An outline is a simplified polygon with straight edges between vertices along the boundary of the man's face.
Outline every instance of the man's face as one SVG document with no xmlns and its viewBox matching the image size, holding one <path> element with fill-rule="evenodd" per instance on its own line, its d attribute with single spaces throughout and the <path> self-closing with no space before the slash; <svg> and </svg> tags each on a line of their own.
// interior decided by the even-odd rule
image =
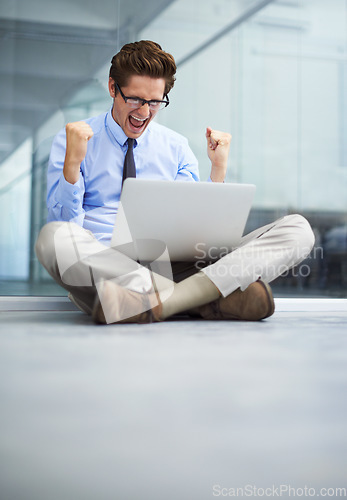
<svg viewBox="0 0 347 500">
<path fill-rule="evenodd" d="M 118 91 L 114 101 L 112 113 L 114 119 L 123 130 L 127 137 L 136 139 L 140 137 L 150 122 L 157 114 L 157 110 L 151 110 L 147 104 L 137 108 L 133 108 L 125 102 L 119 91 Z M 164 78 L 154 78 L 147 76 L 132 75 L 129 79 L 127 86 L 120 88 L 126 97 L 136 97 L 148 100 L 163 100 L 164 96 L 165 82 Z M 114 80 L 110 77 L 109 84 L 109 90 L 112 98 L 115 94 L 115 85 Z"/>
</svg>

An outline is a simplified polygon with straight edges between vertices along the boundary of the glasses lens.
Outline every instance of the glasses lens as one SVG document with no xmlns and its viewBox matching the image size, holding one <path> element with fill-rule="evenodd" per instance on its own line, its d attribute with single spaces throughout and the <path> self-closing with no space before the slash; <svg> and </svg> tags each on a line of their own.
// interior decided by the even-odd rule
<svg viewBox="0 0 347 500">
<path fill-rule="evenodd" d="M 163 109 L 161 108 L 162 104 L 160 101 L 150 101 L 149 105 L 150 109 L 155 110 L 156 110 Z"/>
<path fill-rule="evenodd" d="M 131 98 L 127 98 L 127 101 L 126 101 L 128 105 L 135 108 L 135 107 L 139 107 L 142 106 L 142 101 L 139 99 Z"/>
<path fill-rule="evenodd" d="M 163 102 L 159 101 L 153 109 L 160 110 L 164 109 L 166 107 L 166 103 L 165 101 Z"/>
</svg>

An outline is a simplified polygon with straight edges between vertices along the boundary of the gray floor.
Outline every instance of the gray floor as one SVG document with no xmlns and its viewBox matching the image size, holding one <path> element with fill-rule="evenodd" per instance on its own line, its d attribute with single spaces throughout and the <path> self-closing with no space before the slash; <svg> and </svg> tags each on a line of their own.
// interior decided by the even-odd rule
<svg viewBox="0 0 347 500">
<path fill-rule="evenodd" d="M 320 488 L 329 488 L 329 498 L 340 498 L 334 488 L 347 488 L 347 301 L 306 301 L 284 299 L 276 301 L 277 311 L 272 318 L 258 323 L 193 321 L 183 317 L 160 324 L 96 326 L 86 316 L 75 310 L 25 311 L 17 305 L 13 311 L 3 300 L 0 315 L 0 381 L 1 386 L 0 485 L 0 500 L 201 500 L 236 496 L 235 488 L 243 488 L 244 496 L 301 497 L 305 487 L 319 495 Z"/>
</svg>

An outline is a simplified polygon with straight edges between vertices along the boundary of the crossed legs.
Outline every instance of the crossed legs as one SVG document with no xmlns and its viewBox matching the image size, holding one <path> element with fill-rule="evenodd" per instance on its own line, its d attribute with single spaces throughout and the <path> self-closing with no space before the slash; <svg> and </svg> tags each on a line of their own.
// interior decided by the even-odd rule
<svg viewBox="0 0 347 500">
<path fill-rule="evenodd" d="M 141 314 L 141 320 L 146 321 L 147 316 L 142 314 L 148 310 L 155 310 L 154 319 L 161 320 L 183 311 L 192 310 L 204 317 L 214 317 L 206 305 L 213 304 L 213 310 L 231 309 L 244 308 L 246 302 L 255 302 L 260 293 L 264 300 L 264 308 L 270 311 L 269 300 L 269 283 L 285 271 L 298 264 L 310 253 L 314 243 L 314 237 L 309 224 L 304 218 L 298 215 L 289 215 L 251 233 L 243 238 L 238 247 L 212 264 L 201 269 L 189 264 L 182 270 L 182 264 L 171 266 L 169 262 L 160 266 L 156 263 L 149 269 L 130 259 L 116 249 L 106 247 L 96 240 L 92 234 L 73 223 L 63 222 L 52 222 L 43 227 L 37 240 L 36 251 L 39 260 L 53 278 L 71 294 L 76 304 L 88 314 L 92 314 L 98 289 L 101 302 L 107 302 L 108 318 L 104 317 L 101 306 L 95 318 L 107 323 L 131 320 L 137 321 L 137 314 Z M 112 309 L 121 294 L 123 303 L 134 303 L 134 315 L 128 309 L 121 314 L 117 304 L 117 313 L 113 314 Z M 271 314 L 266 312 L 264 317 Z M 258 280 L 262 280 L 262 286 Z"/>
</svg>

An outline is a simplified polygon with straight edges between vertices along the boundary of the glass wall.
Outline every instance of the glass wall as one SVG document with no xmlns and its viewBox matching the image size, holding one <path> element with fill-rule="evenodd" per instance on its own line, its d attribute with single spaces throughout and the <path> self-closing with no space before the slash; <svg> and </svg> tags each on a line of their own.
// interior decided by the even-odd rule
<svg viewBox="0 0 347 500">
<path fill-rule="evenodd" d="M 67 121 L 79 120 L 105 111 L 112 105 L 106 88 L 111 57 L 126 42 L 144 38 L 155 40 L 175 56 L 178 68 L 176 85 L 170 95 L 171 105 L 157 117 L 159 122 L 185 135 L 199 160 L 201 177 L 206 180 L 209 170 L 204 133 L 207 126 L 230 132 L 233 137 L 229 163 L 227 181 L 254 183 L 258 187 L 247 227 L 248 231 L 288 213 L 301 213 L 309 219 L 316 235 L 316 245 L 310 257 L 296 269 L 275 281 L 273 286 L 276 296 L 347 296 L 347 5 L 345 0 L 211 0 L 148 0 L 144 14 L 140 0 L 100 0 L 99 4 L 77 0 L 57 6 L 49 1 L 19 0 L 0 7 L 0 20 L 4 34 L 0 66 L 2 85 L 0 131 L 0 206 L 4 215 L 0 223 L 0 294 L 5 295 L 23 294 L 50 295 L 65 294 L 50 279 L 38 263 L 33 251 L 34 240 L 45 220 L 45 175 L 51 139 Z"/>
</svg>

